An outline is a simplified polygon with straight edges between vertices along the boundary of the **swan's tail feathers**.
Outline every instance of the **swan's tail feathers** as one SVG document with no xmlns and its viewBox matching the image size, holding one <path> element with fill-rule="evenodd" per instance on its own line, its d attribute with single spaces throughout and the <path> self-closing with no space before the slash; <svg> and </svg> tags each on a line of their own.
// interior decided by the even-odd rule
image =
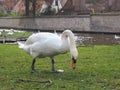
<svg viewBox="0 0 120 90">
<path fill-rule="evenodd" d="M 21 42 L 17 42 L 19 46 L 19 48 L 20 48 L 26 51 L 27 53 L 29 50 L 29 46 L 28 46 Z"/>
<path fill-rule="evenodd" d="M 17 42 L 19 46 L 19 48 L 23 48 L 22 49 L 25 47 L 24 43 L 20 42 Z"/>
</svg>

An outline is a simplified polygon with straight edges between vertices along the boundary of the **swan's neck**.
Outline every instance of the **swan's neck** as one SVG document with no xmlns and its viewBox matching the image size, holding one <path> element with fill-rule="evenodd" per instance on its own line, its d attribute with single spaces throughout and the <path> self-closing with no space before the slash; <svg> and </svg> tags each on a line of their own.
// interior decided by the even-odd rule
<svg viewBox="0 0 120 90">
<path fill-rule="evenodd" d="M 65 41 L 69 43 L 68 46 L 69 49 L 71 54 L 71 57 L 75 57 L 73 58 L 77 59 L 78 53 L 76 46 L 74 35 L 70 30 L 67 30 L 63 32 L 62 36 L 62 40 Z"/>
<path fill-rule="evenodd" d="M 69 42 L 69 48 L 72 49 L 76 48 L 75 40 L 74 35 L 71 31 L 64 31 L 62 35 L 62 40 L 65 42 Z"/>
</svg>

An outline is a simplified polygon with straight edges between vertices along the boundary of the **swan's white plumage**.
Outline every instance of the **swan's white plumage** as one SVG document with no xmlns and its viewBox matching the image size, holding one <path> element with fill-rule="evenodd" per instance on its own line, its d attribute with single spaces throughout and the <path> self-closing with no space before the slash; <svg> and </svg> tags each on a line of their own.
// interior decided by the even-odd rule
<svg viewBox="0 0 120 90">
<path fill-rule="evenodd" d="M 62 46 L 62 42 L 63 42 L 59 36 L 55 34 L 49 33 L 38 33 L 34 34 L 28 38 L 29 39 L 25 42 L 25 46 L 24 47 L 28 46 L 27 48 L 29 49 L 23 49 L 30 53 L 33 57 L 38 57 L 36 56 L 42 57 L 47 57 L 45 56 L 50 57 L 51 57 L 58 54 L 59 53 L 63 53 L 67 51 L 68 49 L 68 45 L 67 41 L 64 45 L 66 46 L 62 47 L 60 46 Z"/>
<path fill-rule="evenodd" d="M 54 56 L 59 54 L 66 53 L 68 51 L 70 51 L 72 58 L 73 56 L 76 60 L 77 59 L 78 53 L 76 47 L 74 35 L 70 30 L 65 30 L 61 35 L 60 37 L 59 35 L 52 33 L 42 33 L 42 32 L 31 35 L 24 44 L 19 42 L 18 43 L 20 48 L 24 49 L 27 52 L 35 58 L 40 57 L 42 58 L 47 57 L 53 58 Z"/>
</svg>

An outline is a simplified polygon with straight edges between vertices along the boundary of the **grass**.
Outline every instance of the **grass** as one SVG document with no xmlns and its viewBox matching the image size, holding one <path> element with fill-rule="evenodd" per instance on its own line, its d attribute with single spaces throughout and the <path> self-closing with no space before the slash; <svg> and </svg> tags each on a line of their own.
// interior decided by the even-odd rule
<svg viewBox="0 0 120 90">
<path fill-rule="evenodd" d="M 33 33 L 29 32 L 15 32 L 13 33 L 15 34 L 11 35 L 6 34 L 9 32 L 4 32 L 0 37 L 1 38 L 14 38 L 27 37 L 31 35 Z"/>
<path fill-rule="evenodd" d="M 49 58 L 38 59 L 34 67 L 38 70 L 34 73 L 31 73 L 31 69 L 30 68 L 32 60 L 32 57 L 27 54 L 23 50 L 19 49 L 17 45 L 12 45 L 0 44 L 0 90 L 120 90 L 120 45 L 110 46 L 102 46 L 86 47 L 80 47 L 78 48 L 79 52 L 79 57 L 77 61 L 77 67 L 74 71 L 71 66 L 71 61 L 69 53 L 62 55 L 57 56 L 55 57 L 56 61 L 55 65 L 56 69 L 63 69 L 66 71 L 63 73 L 52 73 L 51 70 L 51 62 Z M 52 84 L 47 83 L 27 82 L 19 82 L 19 79 L 28 80 L 36 80 L 40 81 L 51 80 Z"/>
</svg>

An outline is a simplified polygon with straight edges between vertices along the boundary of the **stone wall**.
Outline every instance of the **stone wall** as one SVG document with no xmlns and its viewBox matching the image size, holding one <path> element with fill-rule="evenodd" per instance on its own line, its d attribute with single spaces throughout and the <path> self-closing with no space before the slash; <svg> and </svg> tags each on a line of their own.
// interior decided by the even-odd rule
<svg viewBox="0 0 120 90">
<path fill-rule="evenodd" d="M 22 29 L 26 29 L 30 30 L 28 29 L 39 30 L 61 30 L 70 29 L 76 31 L 90 31 L 90 16 L 63 16 L 65 17 L 61 16 L 63 17 L 44 17 L 28 18 L 0 18 L 0 23 L 1 21 L 0 26 L 2 28 L 13 28 Z"/>
<path fill-rule="evenodd" d="M 13 28 L 18 29 L 35 30 L 41 30 L 46 31 L 44 30 L 48 31 L 52 30 L 53 32 L 53 30 L 62 31 L 66 29 L 70 29 L 74 31 L 81 32 L 95 32 L 99 33 L 97 32 L 108 33 L 120 33 L 120 15 L 114 15 L 116 14 L 112 15 L 111 14 L 109 15 L 91 15 L 93 16 L 88 15 L 82 16 L 84 15 L 80 16 L 56 16 L 52 17 L 54 16 L 48 17 L 39 17 L 33 18 L 29 17 L 25 18 L 26 17 L 18 18 L 0 18 L 0 28 Z"/>
<path fill-rule="evenodd" d="M 91 16 L 91 31 L 102 32 L 107 32 L 112 33 L 117 32 L 115 33 L 120 33 L 120 15 L 114 15 L 116 14 L 112 15 L 97 15 Z"/>
</svg>

